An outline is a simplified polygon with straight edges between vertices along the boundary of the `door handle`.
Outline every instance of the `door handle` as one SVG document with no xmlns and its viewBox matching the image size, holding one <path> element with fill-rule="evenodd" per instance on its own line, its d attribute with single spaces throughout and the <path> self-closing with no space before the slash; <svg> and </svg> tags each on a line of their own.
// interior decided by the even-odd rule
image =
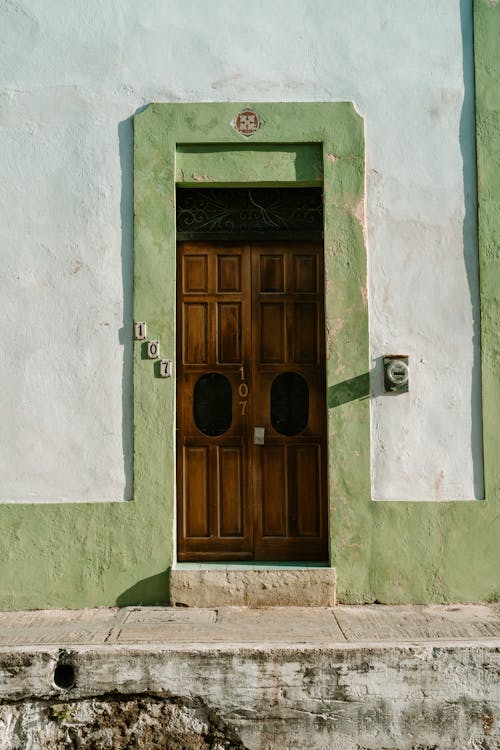
<svg viewBox="0 0 500 750">
<path fill-rule="evenodd" d="M 263 445 L 264 443 L 265 431 L 265 427 L 254 427 L 254 445 Z"/>
</svg>

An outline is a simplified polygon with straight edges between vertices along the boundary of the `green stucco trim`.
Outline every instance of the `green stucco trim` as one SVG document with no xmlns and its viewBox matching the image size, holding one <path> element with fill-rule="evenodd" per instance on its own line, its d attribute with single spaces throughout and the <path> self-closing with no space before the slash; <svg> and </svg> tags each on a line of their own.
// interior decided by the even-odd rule
<svg viewBox="0 0 500 750">
<path fill-rule="evenodd" d="M 357 379 L 368 383 L 368 327 L 366 297 L 366 257 L 363 234 L 364 146 L 363 122 L 351 103 L 263 103 L 253 105 L 266 124 L 245 144 L 229 123 L 247 103 L 216 104 L 153 104 L 135 118 L 135 320 L 147 320 L 149 337 L 161 340 L 163 356 L 175 358 L 175 183 L 186 185 L 314 185 L 323 183 L 326 286 L 327 382 L 330 393 Z M 175 454 L 173 444 L 174 416 L 173 381 L 156 381 L 152 387 L 153 367 L 142 358 L 142 346 L 137 343 L 135 365 L 135 460 L 136 496 L 142 489 L 151 461 L 151 440 L 162 455 L 162 461 L 155 464 L 155 475 L 162 493 L 157 493 L 158 507 L 165 507 L 164 526 L 170 565 L 175 559 Z M 351 501 L 354 494 L 365 504 L 370 502 L 369 470 L 369 410 L 366 389 L 362 394 L 355 392 L 329 410 L 329 475 L 331 550 L 336 549 L 336 504 Z M 157 421 L 166 427 L 166 432 L 158 434 Z"/>
<path fill-rule="evenodd" d="M 287 143 L 255 144 L 251 143 L 176 145 L 176 181 L 179 186 L 188 187 L 201 187 L 206 184 L 212 187 L 223 187 L 229 183 L 234 186 L 244 186 L 249 184 L 253 187 L 271 185 L 308 187 L 321 185 L 323 181 L 322 147 L 320 143 L 294 144 Z"/>
<path fill-rule="evenodd" d="M 495 498 L 500 490 L 500 463 L 498 459 L 498 408 L 500 404 L 500 352 L 499 341 L 500 319 L 500 88 L 500 4 L 495 0 L 474 0 L 474 29 L 476 88 L 476 136 L 479 240 L 481 316 L 482 324 L 482 380 L 484 407 L 483 420 L 485 477 L 486 497 Z"/>
<path fill-rule="evenodd" d="M 337 518 L 338 546 L 334 559 L 337 569 L 339 601 L 354 602 L 377 600 L 384 602 L 405 603 L 500 600 L 500 463 L 498 459 L 498 409 L 500 402 L 500 347 L 497 340 L 500 327 L 500 211 L 500 89 L 498 85 L 500 78 L 500 3 L 495 0 L 474 0 L 474 45 L 479 247 L 483 421 L 485 500 L 478 502 L 373 502 L 368 504 L 353 502 L 339 505 Z"/>
</svg>

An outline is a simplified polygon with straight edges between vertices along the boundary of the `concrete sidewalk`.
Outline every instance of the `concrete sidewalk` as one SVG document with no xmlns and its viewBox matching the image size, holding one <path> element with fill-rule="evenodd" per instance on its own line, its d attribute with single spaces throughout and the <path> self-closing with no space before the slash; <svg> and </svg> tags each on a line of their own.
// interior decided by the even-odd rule
<svg viewBox="0 0 500 750">
<path fill-rule="evenodd" d="M 271 608 L 219 607 L 215 608 L 129 607 L 121 609 L 63 610 L 0 613 L 0 750 L 26 750 L 74 748 L 108 750 L 148 750 L 156 747 L 180 750 L 496 750 L 500 749 L 500 604 L 433 606 L 339 606 L 332 608 Z"/>
<path fill-rule="evenodd" d="M 162 607 L 138 607 L 74 610 L 49 610 L 22 612 L 0 612 L 0 649 L 26 645 L 76 646 L 80 645 L 185 644 L 243 645 L 262 644 L 279 646 L 311 644 L 336 645 L 374 643 L 408 643 L 500 640 L 500 605 L 457 605 L 437 606 L 386 606 L 382 605 L 340 606 L 329 608 L 279 607 L 261 608 L 231 607 L 206 608 Z"/>
</svg>

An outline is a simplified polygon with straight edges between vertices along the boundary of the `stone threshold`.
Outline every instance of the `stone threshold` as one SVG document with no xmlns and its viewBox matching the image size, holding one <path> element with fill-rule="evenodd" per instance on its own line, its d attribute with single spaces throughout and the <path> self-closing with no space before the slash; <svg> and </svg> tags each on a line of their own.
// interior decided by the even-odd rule
<svg viewBox="0 0 500 750">
<path fill-rule="evenodd" d="M 206 607 L 233 606 L 264 607 L 275 606 L 324 607 L 334 606 L 336 602 L 336 569 L 315 563 L 246 563 L 179 563 L 170 570 L 170 606 Z"/>
</svg>

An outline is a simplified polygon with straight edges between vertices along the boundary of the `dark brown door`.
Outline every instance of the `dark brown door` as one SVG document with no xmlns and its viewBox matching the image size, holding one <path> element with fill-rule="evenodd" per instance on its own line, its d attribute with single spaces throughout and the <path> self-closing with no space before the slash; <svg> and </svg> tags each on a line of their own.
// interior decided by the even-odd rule
<svg viewBox="0 0 500 750">
<path fill-rule="evenodd" d="M 325 560 L 327 556 L 326 462 L 326 424 L 324 348 L 323 248 L 319 242 L 230 243 L 182 242 L 178 249 L 177 453 L 178 491 L 178 560 Z"/>
</svg>

